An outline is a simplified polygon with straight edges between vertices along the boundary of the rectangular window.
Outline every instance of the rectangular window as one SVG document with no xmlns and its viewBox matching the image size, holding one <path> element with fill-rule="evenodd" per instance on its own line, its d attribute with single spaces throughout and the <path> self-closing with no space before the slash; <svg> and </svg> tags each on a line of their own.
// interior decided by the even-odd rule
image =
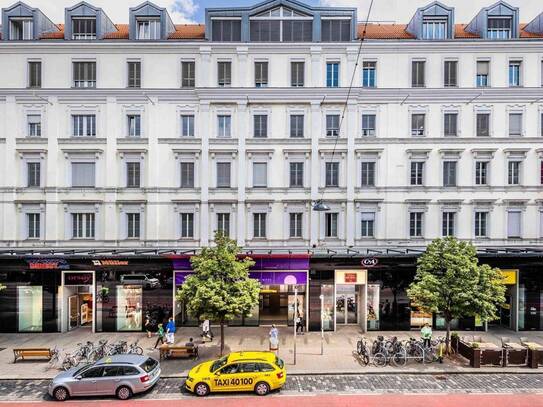
<svg viewBox="0 0 543 407">
<path fill-rule="evenodd" d="M 508 211 L 507 228 L 507 238 L 521 238 L 521 211 Z"/>
<path fill-rule="evenodd" d="M 447 18 L 432 18 L 424 17 L 422 25 L 422 38 L 426 40 L 438 40 L 447 38 Z"/>
<path fill-rule="evenodd" d="M 14 41 L 21 40 L 34 40 L 34 27 L 32 18 L 23 18 L 13 17 L 9 19 L 9 25 L 10 29 L 9 34 L 9 39 Z"/>
<path fill-rule="evenodd" d="M 181 115 L 181 136 L 184 137 L 193 137 L 195 136 L 194 129 L 194 115 Z"/>
<path fill-rule="evenodd" d="M 425 61 L 412 61 L 412 87 L 425 87 Z"/>
<path fill-rule="evenodd" d="M 255 87 L 267 87 L 268 85 L 268 62 L 255 62 Z"/>
<path fill-rule="evenodd" d="M 444 64 L 444 86 L 447 87 L 456 87 L 458 86 L 458 82 L 457 78 L 458 74 L 458 65 L 457 61 L 445 61 Z"/>
<path fill-rule="evenodd" d="M 267 163 L 253 163 L 253 187 L 256 188 L 260 188 L 267 187 Z"/>
<path fill-rule="evenodd" d="M 39 61 L 30 61 L 28 64 L 28 87 L 33 88 L 41 88 L 42 84 L 42 63 Z"/>
<path fill-rule="evenodd" d="M 521 61 L 510 61 L 509 64 L 509 86 L 512 87 L 516 87 L 521 86 Z"/>
<path fill-rule="evenodd" d="M 95 163 L 87 162 L 72 162 L 72 187 L 95 187 Z"/>
<path fill-rule="evenodd" d="M 362 74 L 362 86 L 370 88 L 376 87 L 376 61 L 363 61 Z"/>
<path fill-rule="evenodd" d="M 194 163 L 190 162 L 181 162 L 180 165 L 180 188 L 194 188 L 195 184 L 194 167 Z"/>
<path fill-rule="evenodd" d="M 303 188 L 304 184 L 304 162 L 290 162 L 290 169 L 289 186 L 295 188 Z"/>
<path fill-rule="evenodd" d="M 224 62 L 218 62 L 218 86 L 221 87 L 227 87 L 231 86 L 231 62 L 227 62 L 223 61 Z"/>
<path fill-rule="evenodd" d="M 329 137 L 337 137 L 339 136 L 340 124 L 340 115 L 334 114 L 329 114 L 331 115 L 326 115 L 326 136 Z"/>
<path fill-rule="evenodd" d="M 222 20 L 212 20 L 212 31 L 211 35 L 212 37 L 212 41 L 221 42 L 237 42 L 241 41 L 241 19 L 237 20 L 231 20 L 226 19 Z"/>
<path fill-rule="evenodd" d="M 290 238 L 302 238 L 303 225 L 302 223 L 303 217 L 303 213 L 290 213 L 289 216 L 289 229 L 290 235 L 289 233 Z"/>
<path fill-rule="evenodd" d="M 456 213 L 454 212 L 443 212 L 442 215 L 442 236 L 444 237 L 451 236 L 455 236 L 455 219 Z"/>
<path fill-rule="evenodd" d="M 141 137 L 141 115 L 137 114 L 130 114 L 128 115 L 127 116 L 127 128 L 128 132 L 127 136 L 130 137 L 134 137 L 138 138 Z"/>
<path fill-rule="evenodd" d="M 373 238 L 374 236 L 375 217 L 375 213 L 373 212 L 362 212 L 361 215 L 361 237 L 364 238 Z"/>
<path fill-rule="evenodd" d="M 375 185 L 375 162 L 361 162 L 361 186 L 364 187 L 374 187 Z"/>
<path fill-rule="evenodd" d="M 41 163 L 39 162 L 28 162 L 27 165 L 27 187 L 40 187 L 41 185 Z"/>
<path fill-rule="evenodd" d="M 477 61 L 477 78 L 476 76 L 477 87 L 488 87 L 489 85 L 489 76 L 490 62 L 488 61 Z"/>
<path fill-rule="evenodd" d="M 423 235 L 423 212 L 410 212 L 410 237 L 422 237 Z"/>
<path fill-rule="evenodd" d="M 43 286 L 25 286 L 17 286 L 17 324 L 18 332 L 42 332 L 43 328 Z"/>
<path fill-rule="evenodd" d="M 325 164 L 325 186 L 328 187 L 339 187 L 339 163 L 337 162 L 328 162 L 326 163 Z"/>
<path fill-rule="evenodd" d="M 304 86 L 305 78 L 305 63 L 303 62 L 291 62 L 291 86 L 294 87 L 302 87 Z"/>
<path fill-rule="evenodd" d="M 304 136 L 304 115 L 294 114 L 295 115 L 290 115 L 290 137 L 293 138 L 303 138 Z"/>
<path fill-rule="evenodd" d="M 96 88 L 96 62 L 73 62 L 73 86 L 76 88 Z"/>
<path fill-rule="evenodd" d="M 444 116 L 444 136 L 447 137 L 454 137 L 458 135 L 457 133 L 458 115 L 457 113 L 445 113 Z"/>
<path fill-rule="evenodd" d="M 304 20 L 295 19 L 291 20 L 282 20 L 282 42 L 311 42 L 313 37 L 313 20 Z"/>
<path fill-rule="evenodd" d="M 476 211 L 475 214 L 475 226 L 474 224 L 475 230 L 475 237 L 487 237 L 487 228 L 488 212 L 480 211 Z"/>
<path fill-rule="evenodd" d="M 250 40 L 253 42 L 279 42 L 281 39 L 281 21 L 277 19 L 262 20 L 258 20 L 250 19 Z"/>
<path fill-rule="evenodd" d="M 330 238 L 337 238 L 338 236 L 338 213 L 326 213 L 325 216 L 325 237 Z"/>
<path fill-rule="evenodd" d="M 267 138 L 268 122 L 268 116 L 264 114 L 260 114 L 258 115 L 254 115 L 254 120 L 253 136 L 256 138 Z"/>
<path fill-rule="evenodd" d="M 128 79 L 127 84 L 128 88 L 141 88 L 141 62 L 139 61 L 130 61 L 127 63 L 128 69 Z"/>
<path fill-rule="evenodd" d="M 321 42 L 346 42 L 351 41 L 351 19 L 322 19 L 321 26 Z"/>
<path fill-rule="evenodd" d="M 28 137 L 41 137 L 42 133 L 41 132 L 41 115 L 37 114 L 36 115 L 32 114 L 27 116 L 28 130 Z"/>
<path fill-rule="evenodd" d="M 489 162 L 485 161 L 476 161 L 475 164 L 475 184 L 478 185 L 487 185 L 488 183 L 488 168 Z"/>
<path fill-rule="evenodd" d="M 183 61 L 181 64 L 181 88 L 195 88 L 195 61 Z"/>
<path fill-rule="evenodd" d="M 425 163 L 420 161 L 413 161 L 415 162 L 411 162 L 410 173 L 410 184 L 413 185 L 423 185 L 424 175 L 424 169 Z"/>
<path fill-rule="evenodd" d="M 217 230 L 218 232 L 222 232 L 225 236 L 230 236 L 230 214 L 228 213 L 218 213 L 217 216 Z"/>
<path fill-rule="evenodd" d="M 72 40 L 91 40 L 96 39 L 96 18 L 72 18 Z"/>
<path fill-rule="evenodd" d="M 376 115 L 374 114 L 363 114 L 362 117 L 362 136 L 375 136 L 376 132 Z"/>
<path fill-rule="evenodd" d="M 444 161 L 443 164 L 443 186 L 446 187 L 455 187 L 457 184 L 456 176 L 457 162 L 455 161 Z"/>
<path fill-rule="evenodd" d="M 73 131 L 72 133 L 73 137 L 96 137 L 96 115 L 92 114 L 85 114 L 83 115 L 72 115 L 72 121 Z"/>
<path fill-rule="evenodd" d="M 510 17 L 493 17 L 487 19 L 487 39 L 507 39 L 511 38 L 511 30 L 512 22 Z"/>
<path fill-rule="evenodd" d="M 27 216 L 27 238 L 30 239 L 39 239 L 41 235 L 40 228 L 40 214 L 38 213 L 28 213 Z"/>
<path fill-rule="evenodd" d="M 329 87 L 339 87 L 339 63 L 337 62 L 330 62 L 326 64 L 326 86 Z"/>
<path fill-rule="evenodd" d="M 95 213 L 72 213 L 72 239 L 93 239 L 95 236 Z"/>
<path fill-rule="evenodd" d="M 520 178 L 521 162 L 519 161 L 509 161 L 508 164 L 508 185 L 519 185 L 520 183 Z"/>
<path fill-rule="evenodd" d="M 140 213 L 128 213 L 126 214 L 127 218 L 127 238 L 129 239 L 133 239 L 140 238 Z"/>
<path fill-rule="evenodd" d="M 521 136 L 523 132 L 522 129 L 522 121 L 523 117 L 522 113 L 509 113 L 509 136 Z"/>
<path fill-rule="evenodd" d="M 488 113 L 477 113 L 476 118 L 476 136 L 479 137 L 486 137 L 490 136 L 490 114 Z"/>
<path fill-rule="evenodd" d="M 218 137 L 221 138 L 230 138 L 231 136 L 231 116 L 229 115 L 219 115 L 218 118 Z"/>
<path fill-rule="evenodd" d="M 425 114 L 417 113 L 413 113 L 411 116 L 411 135 L 414 136 L 424 136 L 425 134 Z"/>
<path fill-rule="evenodd" d="M 264 213 L 254 213 L 253 216 L 253 237 L 256 238 L 266 238 L 266 214 Z"/>
<path fill-rule="evenodd" d="M 231 188 L 231 163 L 227 162 L 217 162 L 217 188 Z"/>
<path fill-rule="evenodd" d="M 182 213 L 180 214 L 181 224 L 181 238 L 193 238 L 194 236 L 194 214 L 192 213 Z"/>
<path fill-rule="evenodd" d="M 140 188 L 141 184 L 141 171 L 140 162 L 126 162 L 127 180 L 127 188 Z"/>
<path fill-rule="evenodd" d="M 161 39 L 161 26 L 159 18 L 154 18 L 150 19 L 137 19 L 137 40 L 157 40 Z"/>
</svg>

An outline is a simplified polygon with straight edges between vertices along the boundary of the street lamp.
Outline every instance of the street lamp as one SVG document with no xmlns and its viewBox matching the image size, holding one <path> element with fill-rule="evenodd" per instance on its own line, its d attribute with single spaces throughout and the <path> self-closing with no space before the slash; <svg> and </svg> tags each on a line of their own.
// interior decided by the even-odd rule
<svg viewBox="0 0 543 407">
<path fill-rule="evenodd" d="M 329 211 L 330 209 L 330 207 L 321 200 L 318 200 L 314 202 L 312 209 L 317 212 L 322 212 Z"/>
<path fill-rule="evenodd" d="M 293 318 L 294 324 L 294 346 L 293 350 L 294 358 L 294 365 L 296 365 L 296 351 L 297 331 L 297 315 L 298 311 L 297 304 L 297 297 L 298 291 L 296 286 L 294 289 L 294 314 Z"/>
<path fill-rule="evenodd" d="M 320 298 L 321 306 L 321 355 L 323 355 L 324 337 L 324 295 L 322 294 L 318 297 Z"/>
</svg>

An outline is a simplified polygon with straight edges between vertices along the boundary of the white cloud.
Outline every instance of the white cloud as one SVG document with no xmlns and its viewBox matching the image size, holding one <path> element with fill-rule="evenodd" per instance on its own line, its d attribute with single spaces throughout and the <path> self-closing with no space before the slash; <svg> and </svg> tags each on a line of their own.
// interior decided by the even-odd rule
<svg viewBox="0 0 543 407">
<path fill-rule="evenodd" d="M 408 23 L 418 7 L 430 4 L 433 0 L 374 0 L 370 20 L 373 21 L 383 21 L 401 23 Z M 455 8 L 455 18 L 457 23 L 469 23 L 481 8 L 494 4 L 498 0 L 440 0 L 443 4 Z M 506 0 L 508 4 L 519 8 L 521 22 L 528 22 L 543 11 L 543 2 L 540 0 Z M 361 22 L 366 19 L 368 8 L 371 0 L 321 0 L 321 5 L 332 6 L 358 7 L 358 18 Z"/>
<path fill-rule="evenodd" d="M 199 7 L 194 0 L 150 0 L 155 4 L 161 7 L 166 7 L 175 23 L 194 23 L 195 14 Z M 88 2 L 94 6 L 103 8 L 105 12 L 114 23 L 128 23 L 129 8 L 136 6 L 144 2 L 144 0 L 88 0 Z M 64 8 L 77 4 L 79 0 L 22 0 L 30 6 L 39 8 L 43 12 L 55 23 L 63 23 L 64 17 Z M 0 0 L 0 8 L 11 6 L 17 1 L 15 0 Z"/>
</svg>

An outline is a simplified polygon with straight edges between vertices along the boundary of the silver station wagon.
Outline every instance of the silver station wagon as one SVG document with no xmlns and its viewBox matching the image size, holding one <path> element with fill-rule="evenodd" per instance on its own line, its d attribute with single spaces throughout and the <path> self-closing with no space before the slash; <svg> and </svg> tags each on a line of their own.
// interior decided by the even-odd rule
<svg viewBox="0 0 543 407">
<path fill-rule="evenodd" d="M 154 386 L 159 379 L 161 372 L 159 362 L 153 358 L 132 354 L 108 356 L 93 364 L 73 368 L 56 376 L 49 385 L 48 390 L 49 395 L 60 402 L 72 397 L 79 396 L 113 395 L 122 400 L 127 400 L 134 394 L 145 392 Z"/>
</svg>

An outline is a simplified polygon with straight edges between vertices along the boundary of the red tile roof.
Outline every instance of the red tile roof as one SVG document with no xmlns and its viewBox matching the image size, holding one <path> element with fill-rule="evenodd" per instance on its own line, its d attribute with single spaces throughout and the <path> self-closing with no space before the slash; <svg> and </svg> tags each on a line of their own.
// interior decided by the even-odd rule
<svg viewBox="0 0 543 407">
<path fill-rule="evenodd" d="M 543 34 L 533 33 L 524 30 L 527 24 L 520 23 L 520 38 L 543 38 Z"/>
<path fill-rule="evenodd" d="M 56 25 L 59 30 L 59 31 L 46 32 L 41 35 L 40 39 L 64 39 L 64 24 L 56 24 Z"/>
<path fill-rule="evenodd" d="M 366 32 L 366 38 L 371 39 L 412 39 L 415 37 L 406 31 L 407 25 L 403 24 L 376 24 L 372 23 L 367 25 Z M 363 32 L 364 32 L 365 24 L 358 24 L 358 38 L 362 38 Z"/>
<path fill-rule="evenodd" d="M 479 35 L 469 32 L 465 30 L 467 24 L 455 24 L 455 38 L 464 38 L 462 39 L 469 38 L 479 38 Z"/>
<path fill-rule="evenodd" d="M 109 33 L 104 34 L 104 39 L 129 39 L 129 25 L 127 24 L 115 24 L 116 27 L 118 31 L 114 31 Z"/>
<path fill-rule="evenodd" d="M 170 34 L 169 39 L 196 39 L 201 40 L 205 39 L 205 25 L 201 24 L 184 24 L 180 25 L 175 25 L 176 31 Z"/>
</svg>

